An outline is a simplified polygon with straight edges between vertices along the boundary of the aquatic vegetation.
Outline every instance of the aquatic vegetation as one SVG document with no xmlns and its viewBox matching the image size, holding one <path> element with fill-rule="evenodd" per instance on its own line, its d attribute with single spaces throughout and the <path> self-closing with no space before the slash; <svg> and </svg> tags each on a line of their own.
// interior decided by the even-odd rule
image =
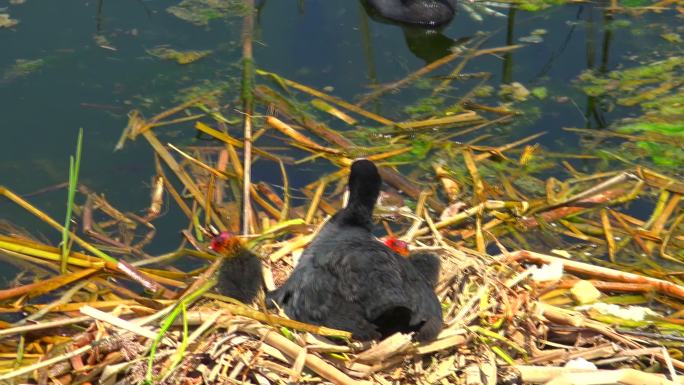
<svg viewBox="0 0 684 385">
<path fill-rule="evenodd" d="M 9 68 L 4 71 L 2 78 L 2 82 L 7 82 L 15 80 L 29 75 L 34 72 L 39 70 L 44 67 L 47 63 L 47 59 L 35 59 L 31 60 L 25 59 L 16 59 L 15 64 Z"/>
<path fill-rule="evenodd" d="M 0 13 L 0 28 L 10 28 L 16 26 L 19 22 L 18 20 L 10 18 L 10 15 L 5 13 Z"/>
<path fill-rule="evenodd" d="M 675 122 L 684 120 L 684 92 L 680 90 L 679 92 L 674 92 L 669 95 L 662 96 L 655 100 L 642 103 L 641 106 L 645 111 L 645 118 L 654 121 L 662 121 L 666 122 L 671 121 Z"/>
<path fill-rule="evenodd" d="M 426 97 L 428 98 L 423 98 L 417 101 L 417 103 L 413 105 L 404 107 L 404 112 L 410 115 L 421 115 L 430 114 L 436 112 L 442 106 L 444 102 L 444 98 L 440 97 Z"/>
<path fill-rule="evenodd" d="M 582 88 L 584 92 L 591 96 L 611 95 L 617 97 L 617 103 L 626 106 L 633 106 L 663 96 L 676 89 L 684 83 L 684 57 L 674 56 L 665 60 L 623 70 L 612 71 L 606 76 L 597 75 L 594 71 L 586 71 L 578 78 L 583 84 Z"/>
<path fill-rule="evenodd" d="M 618 132 L 627 133 L 657 133 L 663 135 L 667 135 L 676 136 L 684 139 L 684 120 L 674 123 L 662 123 L 640 122 L 622 126 L 617 129 Z"/>
<path fill-rule="evenodd" d="M 607 138 L 612 137 L 625 140 L 616 148 L 610 145 L 598 151 L 628 162 L 650 162 L 653 166 L 669 170 L 681 171 L 684 161 L 684 56 L 673 56 L 668 59 L 626 69 L 613 71 L 604 76 L 599 76 L 593 72 L 586 72 L 581 75 L 582 88 L 589 96 L 609 98 L 618 105 L 637 108 L 642 112 L 640 116 L 616 122 L 612 125 L 612 131 L 602 134 Z"/>
<path fill-rule="evenodd" d="M 620 133 L 633 134 L 638 134 L 643 140 L 634 139 L 634 143 L 624 143 L 623 148 L 627 151 L 634 151 L 633 156 L 633 161 L 645 156 L 650 159 L 654 165 L 679 171 L 684 164 L 684 119 L 676 123 L 655 123 L 646 121 L 634 123 L 623 126 L 617 128 L 616 131 Z"/>
<path fill-rule="evenodd" d="M 189 87 L 181 89 L 177 92 L 173 99 L 176 102 L 185 102 L 196 99 L 200 97 L 207 101 L 208 104 L 214 105 L 218 105 L 218 99 L 226 92 L 230 89 L 236 86 L 237 82 L 233 80 L 217 81 L 203 80 Z"/>
<path fill-rule="evenodd" d="M 519 102 L 525 101 L 530 96 L 530 92 L 525 86 L 518 82 L 513 82 L 510 84 L 502 84 L 500 87 L 499 96 L 505 99 L 507 98 Z"/>
<path fill-rule="evenodd" d="M 162 59 L 175 61 L 179 64 L 183 65 L 192 63 L 201 59 L 212 53 L 212 50 L 191 50 L 183 51 L 172 49 L 164 46 L 160 46 L 147 50 L 147 53 L 151 55 Z"/>
<path fill-rule="evenodd" d="M 494 87 L 488 85 L 477 86 L 473 91 L 473 94 L 475 97 L 484 98 L 491 96 L 494 92 Z"/>
<path fill-rule="evenodd" d="M 651 159 L 655 165 L 673 169 L 676 170 L 680 170 L 680 168 L 684 163 L 684 150 L 681 145 L 673 145 L 665 143 L 658 143 L 650 141 L 638 141 L 634 143 L 638 149 L 642 150 L 643 154 Z"/>
<path fill-rule="evenodd" d="M 536 29 L 531 32 L 528 36 L 521 37 L 518 39 L 520 42 L 527 43 L 535 44 L 542 43 L 544 40 L 543 36 L 547 34 L 547 31 L 544 29 Z"/>
<path fill-rule="evenodd" d="M 211 20 L 222 19 L 229 17 L 240 17 L 254 10 L 249 7 L 247 7 L 243 1 L 239 0 L 183 0 L 178 4 L 167 8 L 168 12 L 181 19 L 200 26 L 207 25 Z"/>
<path fill-rule="evenodd" d="M 533 95 L 537 98 L 543 100 L 544 98 L 545 100 L 548 95 L 548 91 L 546 87 L 535 87 L 530 91 L 532 95 Z"/>
<path fill-rule="evenodd" d="M 568 0 L 515 0 L 510 2 L 516 5 L 522 10 L 531 12 L 538 11 L 548 8 L 552 6 L 560 5 L 565 4 Z"/>
<path fill-rule="evenodd" d="M 661 35 L 663 38 L 669 42 L 674 43 L 682 43 L 683 41 L 681 35 L 677 33 L 671 32 L 669 33 L 665 33 Z"/>
<path fill-rule="evenodd" d="M 647 6 L 652 2 L 649 0 L 621 0 L 619 4 L 625 7 L 632 8 Z"/>
</svg>

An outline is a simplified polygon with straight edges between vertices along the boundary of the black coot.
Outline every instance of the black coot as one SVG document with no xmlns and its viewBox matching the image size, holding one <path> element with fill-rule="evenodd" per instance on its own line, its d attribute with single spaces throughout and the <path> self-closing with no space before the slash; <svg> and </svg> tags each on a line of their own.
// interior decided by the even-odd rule
<svg viewBox="0 0 684 385">
<path fill-rule="evenodd" d="M 392 21 L 432 28 L 441 26 L 451 21 L 455 14 L 456 0 L 364 0 L 367 6 L 371 7 L 374 11 L 382 17 Z"/>
<path fill-rule="evenodd" d="M 289 317 L 304 322 L 350 331 L 355 339 L 364 340 L 383 338 L 395 332 L 416 332 L 416 340 L 427 341 L 434 339 L 442 329 L 442 316 L 440 304 L 433 290 L 439 271 L 439 260 L 431 254 L 415 254 L 407 260 L 376 239 L 371 232 L 371 215 L 381 187 L 381 178 L 375 165 L 369 160 L 357 160 L 352 165 L 349 180 L 349 203 L 345 208 L 335 214 L 322 229 L 302 255 L 294 271 L 282 287 L 270 294 L 269 298 L 281 306 Z"/>
</svg>

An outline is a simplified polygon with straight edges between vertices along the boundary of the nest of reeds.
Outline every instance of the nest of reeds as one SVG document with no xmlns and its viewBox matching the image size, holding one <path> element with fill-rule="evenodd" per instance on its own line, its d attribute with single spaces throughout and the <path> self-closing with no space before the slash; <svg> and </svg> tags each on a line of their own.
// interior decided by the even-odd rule
<svg viewBox="0 0 684 385">
<path fill-rule="evenodd" d="M 294 106 L 285 96 L 263 85 L 255 87 L 255 101 L 269 113 L 262 129 L 244 141 L 231 136 L 226 117 L 206 98 L 194 99 L 148 119 L 133 111 L 119 146 L 141 135 L 154 149 L 157 173 L 152 184 L 151 204 L 144 215 L 118 210 L 99 194 L 77 183 L 79 155 L 72 166 L 66 228 L 6 187 L 0 187 L 0 194 L 64 234 L 60 248 L 35 238 L 12 224 L 4 223 L 0 254 L 32 274 L 19 276 L 11 288 L 0 291 L 3 313 L 18 315 L 0 325 L 0 380 L 13 383 L 34 379 L 40 384 L 171 384 L 278 383 L 479 384 L 516 383 L 575 384 L 676 384 L 684 365 L 682 358 L 684 290 L 679 277 L 651 263 L 634 264 L 634 254 L 680 263 L 684 241 L 680 203 L 684 183 L 641 167 L 588 176 L 571 169 L 572 176 L 562 181 L 520 171 L 531 158 L 544 154 L 535 144 L 521 150 L 516 178 L 544 186 L 541 191 L 501 177 L 488 167 L 509 157 L 540 134 L 497 146 L 445 145 L 424 161 L 420 174 L 402 175 L 395 166 L 396 157 L 413 151 L 411 131 L 434 128 L 435 143 L 453 136 L 439 130 L 458 127 L 463 135 L 514 117 L 515 111 L 469 104 L 475 110 L 441 118 L 398 123 L 285 78 L 277 82 L 327 101 L 325 111 L 348 122 L 349 116 L 337 106 L 394 130 L 391 144 L 380 134 L 377 145 L 360 145 Z M 297 322 L 264 309 L 263 300 L 247 305 L 213 293 L 214 273 L 221 262 L 206 246 L 211 228 L 244 232 L 248 246 L 263 258 L 267 286 L 272 289 L 284 281 L 321 222 L 340 207 L 347 166 L 359 154 L 378 162 L 386 186 L 377 215 L 387 234 L 407 241 L 413 249 L 431 250 L 442 259 L 441 278 L 436 289 L 443 306 L 445 327 L 437 340 L 422 344 L 413 343 L 410 335 L 398 334 L 374 343 L 362 344 L 348 340 L 349 333 Z M 189 220 L 178 250 L 154 257 L 144 250 L 156 235 L 155 219 L 162 213 L 166 196 Z M 163 145 L 154 128 L 173 124 L 188 125 L 216 141 L 204 146 Z M 338 167 L 316 181 L 295 191 L 287 177 L 287 168 L 320 157 Z M 282 173 L 281 185 L 251 181 L 251 156 L 275 164 Z M 268 128 L 285 144 L 308 155 L 299 161 L 259 145 L 258 139 Z M 650 218 L 640 219 L 622 212 L 625 202 L 655 197 L 659 199 Z M 182 270 L 174 262 L 181 258 L 193 261 Z M 491 48 L 470 55 L 498 52 Z"/>
</svg>

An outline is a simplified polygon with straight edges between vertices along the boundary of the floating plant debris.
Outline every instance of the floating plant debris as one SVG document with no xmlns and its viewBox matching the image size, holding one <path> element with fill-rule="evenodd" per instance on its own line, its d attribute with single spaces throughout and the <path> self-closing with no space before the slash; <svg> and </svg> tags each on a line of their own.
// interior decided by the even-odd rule
<svg viewBox="0 0 684 385">
<path fill-rule="evenodd" d="M 245 5 L 244 1 L 240 0 L 182 0 L 179 4 L 167 8 L 168 12 L 181 19 L 197 25 L 207 25 L 211 20 L 222 19 L 229 17 L 240 17 L 253 11 L 251 7 Z"/>
<path fill-rule="evenodd" d="M 16 26 L 19 22 L 18 20 L 10 18 L 10 15 L 5 13 L 0 13 L 0 28 L 10 28 Z"/>
<path fill-rule="evenodd" d="M 169 60 L 173 60 L 182 65 L 192 63 L 205 57 L 212 52 L 209 50 L 193 50 L 181 51 L 162 46 L 147 50 L 150 55 L 163 59 Z"/>
<path fill-rule="evenodd" d="M 17 59 L 14 65 L 4 71 L 2 78 L 2 82 L 8 82 L 13 81 L 20 78 L 26 77 L 34 72 L 39 70 L 44 67 L 47 63 L 46 59 L 35 59 L 31 60 L 25 59 Z"/>
</svg>

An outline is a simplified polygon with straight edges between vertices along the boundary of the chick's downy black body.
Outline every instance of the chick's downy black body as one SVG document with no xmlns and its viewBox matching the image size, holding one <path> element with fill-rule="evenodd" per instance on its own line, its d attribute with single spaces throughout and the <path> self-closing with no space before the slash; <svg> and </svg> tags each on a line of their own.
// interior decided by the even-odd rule
<svg viewBox="0 0 684 385">
<path fill-rule="evenodd" d="M 236 237 L 228 233 L 222 233 L 213 240 L 210 248 L 226 257 L 218 271 L 217 289 L 219 293 L 233 298 L 246 303 L 251 302 L 258 294 L 263 285 L 263 279 L 260 259 L 253 253 L 244 247 Z"/>
<path fill-rule="evenodd" d="M 434 339 L 442 328 L 442 317 L 440 304 L 433 290 L 439 270 L 439 260 L 428 254 L 417 254 L 407 259 L 402 257 L 377 240 L 371 233 L 371 215 L 380 190 L 381 179 L 374 164 L 366 159 L 353 162 L 349 182 L 350 198 L 347 206 L 336 214 L 322 229 L 302 255 L 300 262 L 283 286 L 269 295 L 291 318 L 305 322 L 350 331 L 355 339 L 367 340 L 385 337 L 395 332 L 416 332 L 416 340 L 425 341 Z"/>
</svg>

